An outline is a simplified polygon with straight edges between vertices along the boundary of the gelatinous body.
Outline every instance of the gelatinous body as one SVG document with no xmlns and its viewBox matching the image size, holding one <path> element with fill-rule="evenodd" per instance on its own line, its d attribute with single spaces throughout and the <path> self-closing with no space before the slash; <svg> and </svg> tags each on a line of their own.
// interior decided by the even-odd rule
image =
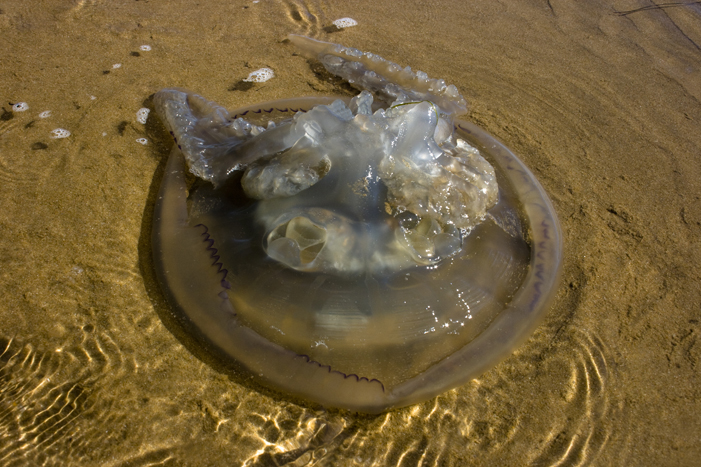
<svg viewBox="0 0 701 467">
<path fill-rule="evenodd" d="M 156 108 L 177 142 L 169 159 L 156 208 L 153 237 L 157 274 L 167 296 L 207 343 L 251 372 L 260 382 L 294 396 L 323 405 L 373 413 L 414 403 L 466 382 L 505 357 L 527 337 L 545 311 L 557 281 L 562 254 L 559 225 L 545 193 L 529 171 L 510 151 L 474 125 L 453 118 L 467 106 L 454 87 L 356 50 L 296 37 L 292 40 L 334 72 L 366 90 L 350 101 L 316 98 L 277 101 L 229 112 L 197 95 L 177 89 L 162 90 L 156 96 Z M 199 177 L 190 188 L 185 183 L 186 168 Z"/>
</svg>

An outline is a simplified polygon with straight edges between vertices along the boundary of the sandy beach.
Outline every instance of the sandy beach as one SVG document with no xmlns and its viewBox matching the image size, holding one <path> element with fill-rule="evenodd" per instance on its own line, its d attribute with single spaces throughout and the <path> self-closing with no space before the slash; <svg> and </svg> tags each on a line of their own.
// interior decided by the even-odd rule
<svg viewBox="0 0 701 467">
<path fill-rule="evenodd" d="M 577 2 L 573 0 L 395 2 L 284 0 L 182 1 L 0 0 L 0 421 L 0 465 L 141 466 L 303 466 L 629 465 L 691 466 L 699 463 L 700 412 L 701 250 L 701 2 L 668 3 L 639 0 Z M 136 120 L 139 108 L 153 108 L 151 95 L 165 87 L 186 87 L 230 109 L 287 97 L 334 95 L 347 90 L 319 77 L 285 38 L 292 32 L 365 50 L 456 85 L 471 105 L 466 118 L 502 141 L 530 168 L 551 198 L 565 234 L 562 282 L 549 313 L 530 339 L 505 361 L 473 381 L 425 403 L 374 416 L 311 408 L 250 386 L 198 347 L 172 314 L 154 277 L 150 240 L 153 208 L 172 141 L 153 111 L 144 125 Z M 265 83 L 242 83 L 252 71 L 268 67 L 276 76 Z M 358 25 L 338 30 L 332 22 L 348 16 Z M 69 130 L 70 136 L 56 139 L 55 129 Z"/>
</svg>

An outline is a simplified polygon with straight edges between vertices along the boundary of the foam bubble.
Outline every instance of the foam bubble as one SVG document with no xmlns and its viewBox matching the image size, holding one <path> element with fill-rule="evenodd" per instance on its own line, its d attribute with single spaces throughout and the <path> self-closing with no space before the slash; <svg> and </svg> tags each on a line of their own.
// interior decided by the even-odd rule
<svg viewBox="0 0 701 467">
<path fill-rule="evenodd" d="M 141 51 L 151 51 L 151 46 L 149 45 L 141 45 L 140 48 Z"/>
<path fill-rule="evenodd" d="M 148 143 L 148 139 L 144 138 L 137 138 L 135 141 L 140 144 L 145 145 Z"/>
<path fill-rule="evenodd" d="M 51 138 L 56 139 L 66 138 L 67 137 L 71 135 L 70 131 L 67 130 L 62 128 L 58 128 L 51 131 Z"/>
<path fill-rule="evenodd" d="M 97 98 L 96 96 L 92 95 L 90 97 L 91 100 L 96 100 Z"/>
<path fill-rule="evenodd" d="M 51 110 L 48 110 L 44 111 L 39 114 L 39 118 L 40 118 L 44 119 L 49 117 L 52 115 L 52 111 Z"/>
<path fill-rule="evenodd" d="M 25 102 L 18 102 L 12 106 L 12 111 L 15 112 L 22 112 L 28 110 L 29 108 L 28 104 Z"/>
<path fill-rule="evenodd" d="M 249 74 L 247 78 L 242 81 L 246 82 L 264 82 L 274 77 L 274 73 L 272 69 L 268 68 L 262 68 Z"/>
<path fill-rule="evenodd" d="M 150 109 L 146 108 L 140 108 L 136 113 L 136 118 L 139 123 L 146 124 L 147 119 L 150 112 Z"/>
<path fill-rule="evenodd" d="M 117 64 L 113 64 L 112 68 L 115 69 L 121 68 L 122 64 L 120 63 L 115 63 Z"/>
<path fill-rule="evenodd" d="M 342 29 L 344 28 L 356 26 L 358 24 L 356 20 L 353 19 L 348 17 L 344 17 L 333 21 L 333 23 L 337 28 Z"/>
</svg>

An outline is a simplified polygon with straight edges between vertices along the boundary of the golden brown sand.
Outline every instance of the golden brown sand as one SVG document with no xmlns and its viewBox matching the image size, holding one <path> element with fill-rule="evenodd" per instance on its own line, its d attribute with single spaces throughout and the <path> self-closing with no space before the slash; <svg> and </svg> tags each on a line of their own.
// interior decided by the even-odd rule
<svg viewBox="0 0 701 467">
<path fill-rule="evenodd" d="M 580 1 L 568 0 L 404 2 L 269 0 L 192 1 L 4 0 L 0 2 L 0 280 L 0 438 L 0 465 L 441 465 L 699 465 L 701 428 L 700 327 L 701 200 L 701 4 L 655 6 L 651 0 Z M 313 410 L 247 387 L 193 345 L 171 316 L 153 277 L 150 260 L 150 217 L 169 144 L 153 113 L 145 127 L 134 116 L 157 89 L 183 85 L 229 108 L 273 99 L 337 92 L 332 84 L 319 81 L 306 62 L 283 40 L 288 33 L 305 34 L 372 52 L 455 84 L 473 105 L 469 117 L 513 149 L 535 173 L 551 197 L 563 226 L 566 250 L 562 285 L 551 312 L 532 338 L 511 357 L 475 381 L 420 405 L 374 417 Z M 247 88 L 239 83 L 252 71 L 265 66 L 275 70 L 276 78 Z M 349 15 L 359 26 L 333 32 L 331 21 Z M 61 127 L 73 133 L 66 139 L 50 139 L 51 130 Z M 30 105 L 26 112 L 11 113 L 10 104 L 22 101 Z"/>
</svg>

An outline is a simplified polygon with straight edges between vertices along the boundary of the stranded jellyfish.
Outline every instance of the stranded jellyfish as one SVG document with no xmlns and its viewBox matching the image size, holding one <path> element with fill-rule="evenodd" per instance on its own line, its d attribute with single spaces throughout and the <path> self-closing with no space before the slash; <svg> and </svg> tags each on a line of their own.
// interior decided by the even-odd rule
<svg viewBox="0 0 701 467">
<path fill-rule="evenodd" d="M 561 260 L 561 233 L 552 205 L 531 172 L 504 146 L 473 124 L 454 118 L 468 109 L 456 87 L 358 50 L 292 35 L 289 40 L 332 72 L 363 91 L 353 99 L 307 98 L 273 101 L 230 112 L 196 94 L 178 89 L 164 89 L 155 95 L 156 110 L 176 142 L 168 161 L 155 208 L 153 242 L 156 273 L 169 302 L 206 346 L 248 372 L 260 383 L 290 396 L 326 406 L 373 413 L 426 400 L 472 379 L 511 353 L 531 333 L 546 311 L 557 284 Z"/>
</svg>

